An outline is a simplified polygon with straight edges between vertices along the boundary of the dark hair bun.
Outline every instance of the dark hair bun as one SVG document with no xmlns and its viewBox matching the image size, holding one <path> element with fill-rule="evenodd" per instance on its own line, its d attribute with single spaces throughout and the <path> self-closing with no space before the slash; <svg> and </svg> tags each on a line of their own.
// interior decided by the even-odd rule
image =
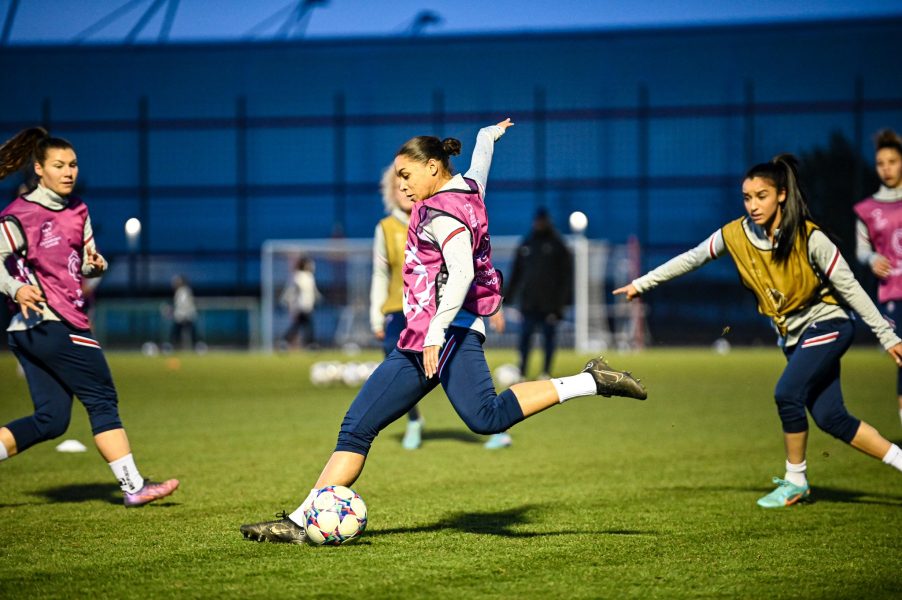
<svg viewBox="0 0 902 600">
<path fill-rule="evenodd" d="M 459 155 L 461 151 L 462 145 L 460 141 L 454 138 L 447 138 L 442 141 L 442 148 L 447 156 L 454 156 Z"/>
<path fill-rule="evenodd" d="M 875 136 L 875 145 L 878 150 L 885 148 L 894 148 L 898 149 L 902 148 L 902 139 L 896 132 L 891 129 L 884 129 L 877 132 Z"/>
</svg>

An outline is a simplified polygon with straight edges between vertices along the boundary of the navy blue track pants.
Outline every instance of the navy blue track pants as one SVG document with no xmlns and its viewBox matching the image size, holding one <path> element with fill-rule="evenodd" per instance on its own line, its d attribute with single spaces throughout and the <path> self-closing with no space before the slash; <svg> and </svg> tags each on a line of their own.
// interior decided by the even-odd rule
<svg viewBox="0 0 902 600">
<path fill-rule="evenodd" d="M 469 428 L 477 434 L 490 434 L 504 431 L 524 418 L 515 395 L 509 389 L 497 395 L 483 351 L 484 336 L 469 329 L 450 327 L 440 354 L 438 376 L 428 379 L 424 375 L 421 353 L 393 350 L 368 379 L 349 408 L 340 430 L 336 451 L 346 451 L 366 455 L 373 441 L 380 431 L 407 412 L 428 393 L 441 384 L 457 413 Z"/>
<path fill-rule="evenodd" d="M 800 433 L 808 430 L 806 407 L 819 428 L 831 435 L 847 443 L 851 442 L 859 427 L 860 421 L 848 413 L 843 401 L 840 380 L 840 360 L 851 344 L 853 333 L 853 324 L 849 319 L 839 318 L 816 323 L 809 327 L 796 345 L 783 349 L 788 362 L 776 386 L 775 397 L 784 433 Z"/>
<path fill-rule="evenodd" d="M 883 315 L 894 331 L 898 336 L 902 330 L 902 301 L 894 300 L 885 303 L 881 305 Z M 897 372 L 897 395 L 902 397 L 902 367 Z"/>
<path fill-rule="evenodd" d="M 386 357 L 396 348 L 400 338 L 400 335 L 406 327 L 406 318 L 402 310 L 397 312 L 389 313 L 385 315 L 384 330 L 383 350 Z M 409 420 L 416 421 L 420 419 L 420 414 L 418 409 L 415 404 L 408 412 L 408 416 Z"/>
<path fill-rule="evenodd" d="M 47 321 L 29 330 L 10 332 L 8 339 L 10 348 L 22 366 L 35 410 L 32 415 L 18 419 L 6 425 L 16 440 L 17 451 L 21 452 L 37 443 L 58 437 L 66 431 L 70 424 L 73 396 L 77 396 L 87 411 L 94 435 L 122 427 L 118 411 L 118 398 L 104 354 L 90 331 L 76 330 L 61 322 Z"/>
</svg>

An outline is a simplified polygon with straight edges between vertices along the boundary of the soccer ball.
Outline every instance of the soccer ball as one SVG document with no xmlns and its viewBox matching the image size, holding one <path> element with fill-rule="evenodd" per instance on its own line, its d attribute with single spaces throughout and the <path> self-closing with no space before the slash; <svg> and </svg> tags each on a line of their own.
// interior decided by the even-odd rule
<svg viewBox="0 0 902 600">
<path fill-rule="evenodd" d="M 509 363 L 498 366 L 493 373 L 495 381 L 499 389 L 505 389 L 523 380 L 519 368 L 515 365 Z"/>
<path fill-rule="evenodd" d="M 304 512 L 306 539 L 313 545 L 341 545 L 357 538 L 365 530 L 367 523 L 367 508 L 362 498 L 350 488 L 343 486 L 327 486 L 317 491 L 311 506 Z"/>
</svg>

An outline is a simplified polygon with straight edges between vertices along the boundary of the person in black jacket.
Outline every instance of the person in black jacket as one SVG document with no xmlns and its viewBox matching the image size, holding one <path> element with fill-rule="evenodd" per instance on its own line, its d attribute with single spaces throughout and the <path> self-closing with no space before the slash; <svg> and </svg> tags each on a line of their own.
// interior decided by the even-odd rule
<svg viewBox="0 0 902 600">
<path fill-rule="evenodd" d="M 550 377 L 556 342 L 556 330 L 565 308 L 570 302 L 572 295 L 572 254 L 554 226 L 546 209 L 539 208 L 534 217 L 532 230 L 523 240 L 518 248 L 505 294 L 506 298 L 518 307 L 523 317 L 519 345 L 521 374 L 525 377 L 532 335 L 536 327 L 541 327 L 544 341 L 544 359 L 541 379 Z"/>
</svg>

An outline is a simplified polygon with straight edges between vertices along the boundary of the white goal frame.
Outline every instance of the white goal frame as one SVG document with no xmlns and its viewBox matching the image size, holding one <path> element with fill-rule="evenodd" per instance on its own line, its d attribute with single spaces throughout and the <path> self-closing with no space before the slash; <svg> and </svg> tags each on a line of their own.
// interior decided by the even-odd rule
<svg viewBox="0 0 902 600">
<path fill-rule="evenodd" d="M 572 312 L 568 312 L 559 330 L 561 346 L 571 346 L 581 352 L 599 351 L 612 347 L 624 350 L 641 348 L 646 338 L 643 307 L 638 302 L 626 304 L 605 296 L 615 286 L 623 285 L 632 279 L 638 270 L 638 246 L 617 244 L 588 239 L 581 235 L 564 236 L 574 256 L 574 294 Z M 334 344 L 343 347 L 377 346 L 369 330 L 369 292 L 372 269 L 372 238 L 341 238 L 336 239 L 272 239 L 262 243 L 260 271 L 261 293 L 260 315 L 262 351 L 271 353 L 277 346 L 278 333 L 287 326 L 287 317 L 278 307 L 279 290 L 289 278 L 293 262 L 302 255 L 312 257 L 315 263 L 325 262 L 331 265 L 340 264 L 342 293 L 346 300 L 341 306 L 332 305 L 330 310 L 337 311 Z M 493 258 L 503 272 L 508 273 L 516 248 L 523 239 L 518 236 L 492 236 Z M 516 334 L 508 333 L 499 336 L 493 333 L 493 345 L 515 345 Z M 506 306 L 505 313 L 509 321 L 516 321 L 518 313 Z"/>
</svg>

